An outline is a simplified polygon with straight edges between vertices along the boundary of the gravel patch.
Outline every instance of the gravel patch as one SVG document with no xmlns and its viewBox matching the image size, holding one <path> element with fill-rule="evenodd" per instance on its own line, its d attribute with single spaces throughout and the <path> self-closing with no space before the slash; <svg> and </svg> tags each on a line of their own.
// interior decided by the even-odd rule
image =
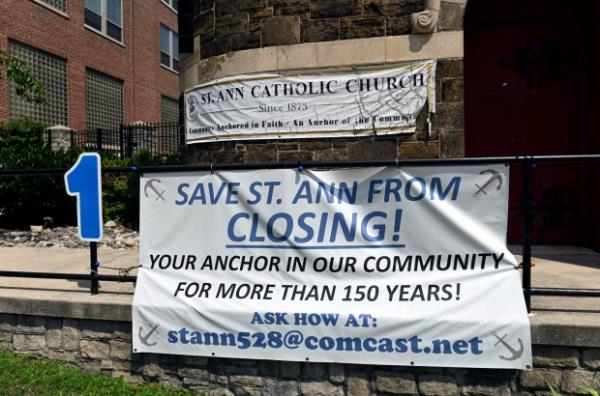
<svg viewBox="0 0 600 396">
<path fill-rule="evenodd" d="M 77 227 L 57 227 L 46 229 L 33 231 L 14 231 L 0 232 L 0 247 L 14 247 L 18 246 L 25 247 L 68 248 L 88 248 L 90 243 L 79 240 Z M 138 232 L 118 225 L 109 227 L 105 226 L 103 239 L 99 242 L 98 246 L 121 250 L 137 250 L 139 246 L 139 237 Z"/>
</svg>

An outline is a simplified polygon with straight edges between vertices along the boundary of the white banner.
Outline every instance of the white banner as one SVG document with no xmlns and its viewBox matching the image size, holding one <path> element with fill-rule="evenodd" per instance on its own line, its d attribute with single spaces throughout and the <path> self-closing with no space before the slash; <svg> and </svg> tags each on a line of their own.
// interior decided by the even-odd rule
<svg viewBox="0 0 600 396">
<path fill-rule="evenodd" d="M 435 61 L 424 61 L 405 65 L 382 69 L 368 69 L 339 73 L 324 73 L 308 75 L 284 75 L 279 73 L 244 75 L 210 81 L 185 92 L 185 110 L 187 143 L 192 143 L 218 140 L 317 137 L 330 137 L 368 135 L 383 135 L 415 131 L 416 119 L 428 101 L 430 112 L 434 112 L 435 94 Z"/>
<path fill-rule="evenodd" d="M 327 171 L 287 170 L 227 171 L 145 175 L 141 180 L 141 265 L 133 305 L 134 352 L 325 362 L 458 367 L 525 368 L 531 365 L 530 331 L 516 260 L 505 246 L 508 198 L 508 167 L 501 165 L 428 167 L 383 167 Z"/>
</svg>

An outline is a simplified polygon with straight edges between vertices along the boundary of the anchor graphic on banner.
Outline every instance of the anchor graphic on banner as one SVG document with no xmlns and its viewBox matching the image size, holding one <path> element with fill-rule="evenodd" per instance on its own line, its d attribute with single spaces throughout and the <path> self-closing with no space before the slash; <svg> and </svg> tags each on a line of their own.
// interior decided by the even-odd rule
<svg viewBox="0 0 600 396">
<path fill-rule="evenodd" d="M 139 328 L 139 333 L 138 331 L 139 338 L 142 343 L 147 346 L 153 346 L 157 344 L 156 342 L 151 343 L 148 341 L 150 337 L 154 334 L 160 325 L 159 323 L 158 323 L 153 326 L 152 326 L 150 330 L 146 335 L 142 335 L 143 329 L 142 325 Z"/>
<path fill-rule="evenodd" d="M 499 337 L 494 331 L 493 335 L 498 341 L 493 345 L 495 346 L 501 344 L 513 355 L 508 357 L 507 356 L 499 355 L 499 358 L 503 360 L 511 361 L 515 360 L 519 358 L 523 355 L 524 350 L 524 346 L 522 340 L 518 337 L 519 349 L 516 349 L 505 341 L 507 334 L 501 337 Z"/>
<path fill-rule="evenodd" d="M 163 195 L 165 191 L 164 190 L 160 191 L 159 190 L 155 185 L 155 183 L 160 183 L 162 182 L 158 179 L 151 179 L 146 182 L 146 183 L 144 187 L 144 193 L 147 199 L 149 197 L 148 190 L 149 189 L 153 191 L 155 193 L 156 197 L 155 201 L 159 199 L 160 199 L 164 202 L 166 202 L 166 200 Z"/>
<path fill-rule="evenodd" d="M 487 195 L 486 189 L 493 183 L 497 181 L 498 183 L 496 190 L 500 190 L 502 186 L 502 177 L 497 171 L 489 169 L 491 170 L 485 170 L 479 173 L 482 175 L 485 174 L 489 174 L 492 176 L 481 186 L 474 184 L 478 189 L 474 194 L 473 192 L 473 197 L 477 197 L 482 193 L 485 195 Z"/>
</svg>

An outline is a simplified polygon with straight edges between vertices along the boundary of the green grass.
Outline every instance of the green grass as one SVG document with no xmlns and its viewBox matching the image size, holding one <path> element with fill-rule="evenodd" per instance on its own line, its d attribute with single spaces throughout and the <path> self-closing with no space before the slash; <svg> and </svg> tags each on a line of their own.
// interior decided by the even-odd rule
<svg viewBox="0 0 600 396">
<path fill-rule="evenodd" d="M 170 390 L 154 384 L 138 386 L 126 383 L 121 378 L 110 378 L 102 374 L 89 374 L 82 370 L 74 368 L 52 361 L 40 360 L 25 356 L 19 356 L 4 350 L 0 350 L 0 395 L 33 395 L 37 396 L 50 395 L 107 395 L 176 396 L 191 395 L 187 392 Z"/>
</svg>

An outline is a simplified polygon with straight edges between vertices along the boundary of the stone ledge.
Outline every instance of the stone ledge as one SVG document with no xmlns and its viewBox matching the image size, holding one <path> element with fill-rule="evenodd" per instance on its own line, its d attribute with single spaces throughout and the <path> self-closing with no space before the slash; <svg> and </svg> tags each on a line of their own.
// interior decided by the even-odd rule
<svg viewBox="0 0 600 396">
<path fill-rule="evenodd" d="M 20 297 L 10 297 L 0 296 L 0 313 L 64 318 L 120 321 L 131 322 L 131 296 L 129 296 L 128 301 L 118 302 L 105 302 L 99 303 L 91 301 L 86 302 L 69 300 L 65 299 L 61 300 L 49 300 Z"/>
<path fill-rule="evenodd" d="M 450 32 L 440 32 L 427 35 L 406 35 L 293 44 L 236 51 L 201 60 L 198 54 L 191 55 L 183 61 L 180 73 L 180 88 L 181 92 L 201 83 L 218 78 L 250 73 L 285 71 L 289 70 L 351 68 L 358 66 L 379 65 L 421 60 L 436 59 L 463 58 L 463 31 L 452 31 Z"/>
</svg>

